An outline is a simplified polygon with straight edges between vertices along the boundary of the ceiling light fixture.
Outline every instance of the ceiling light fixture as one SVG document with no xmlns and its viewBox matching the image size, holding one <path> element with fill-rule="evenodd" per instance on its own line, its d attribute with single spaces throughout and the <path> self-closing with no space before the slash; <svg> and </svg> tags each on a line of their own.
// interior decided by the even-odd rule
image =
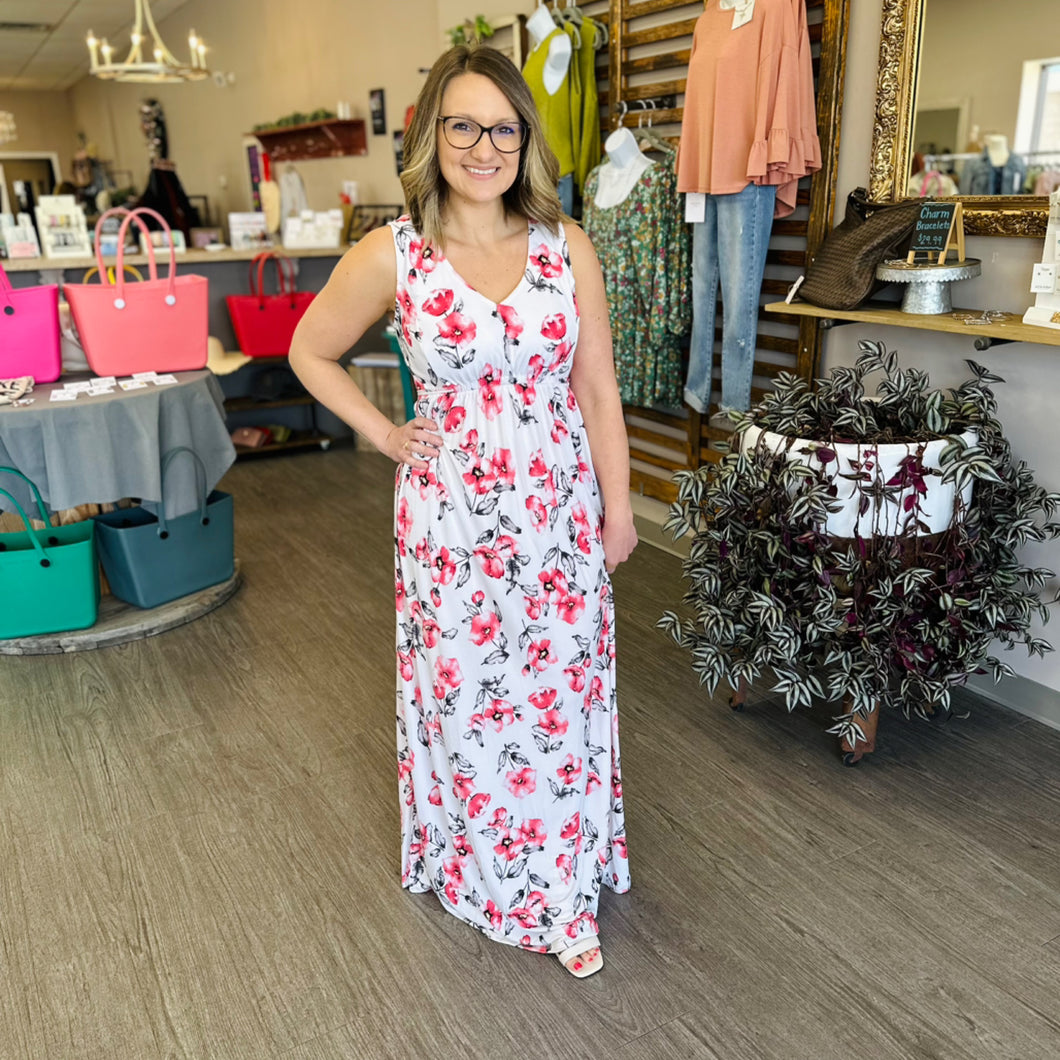
<svg viewBox="0 0 1060 1060">
<path fill-rule="evenodd" d="M 193 29 L 188 39 L 191 62 L 186 65 L 174 57 L 163 41 L 153 19 L 148 0 L 134 0 L 135 22 L 130 36 L 131 44 L 130 50 L 124 62 L 113 61 L 113 47 L 105 38 L 99 41 L 90 30 L 87 40 L 91 61 L 90 73 L 102 79 L 129 82 L 174 83 L 204 79 L 210 75 L 205 62 L 206 45 Z M 146 27 L 150 34 L 151 57 L 145 61 L 143 51 L 148 44 L 144 31 Z"/>
</svg>

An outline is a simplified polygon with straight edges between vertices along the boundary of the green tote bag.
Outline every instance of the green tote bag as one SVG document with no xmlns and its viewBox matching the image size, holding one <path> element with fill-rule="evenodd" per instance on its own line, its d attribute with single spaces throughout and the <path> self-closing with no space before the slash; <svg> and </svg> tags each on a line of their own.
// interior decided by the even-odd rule
<svg viewBox="0 0 1060 1060">
<path fill-rule="evenodd" d="M 0 489 L 22 520 L 25 531 L 0 534 L 0 640 L 89 628 L 96 623 L 100 595 L 99 568 L 95 543 L 95 523 L 88 520 L 65 526 L 52 526 L 38 489 L 25 475 L 13 468 L 0 468 L 0 472 L 13 474 L 25 480 L 31 487 L 44 529 L 34 530 L 23 509 L 7 490 Z"/>
<path fill-rule="evenodd" d="M 182 446 L 167 451 L 161 465 L 162 497 L 157 516 L 142 507 L 120 510 L 96 516 L 100 557 L 113 596 L 142 608 L 152 608 L 229 579 L 234 574 L 234 538 L 233 501 L 230 494 L 215 490 L 207 494 L 205 468 L 199 456 L 190 448 Z M 199 502 L 198 509 L 173 519 L 165 518 L 165 475 L 173 460 L 182 453 L 189 454 L 195 463 Z"/>
</svg>

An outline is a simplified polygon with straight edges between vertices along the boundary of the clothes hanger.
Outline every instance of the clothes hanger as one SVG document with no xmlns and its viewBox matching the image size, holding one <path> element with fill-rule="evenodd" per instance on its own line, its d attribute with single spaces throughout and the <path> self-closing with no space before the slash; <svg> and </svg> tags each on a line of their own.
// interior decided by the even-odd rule
<svg viewBox="0 0 1060 1060">
<path fill-rule="evenodd" d="M 652 118 L 649 110 L 647 127 L 642 126 L 641 122 L 643 115 L 638 116 L 638 127 L 634 131 L 634 135 L 638 140 L 648 144 L 654 149 L 661 151 L 669 155 L 676 154 L 675 148 L 652 128 Z M 646 110 L 649 104 L 651 112 L 657 108 L 654 100 L 647 100 L 645 106 Z"/>
</svg>

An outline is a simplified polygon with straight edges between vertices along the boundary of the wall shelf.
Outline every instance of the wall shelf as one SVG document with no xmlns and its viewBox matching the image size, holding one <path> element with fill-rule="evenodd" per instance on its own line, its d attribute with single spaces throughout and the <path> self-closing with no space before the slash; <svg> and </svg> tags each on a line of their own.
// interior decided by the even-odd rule
<svg viewBox="0 0 1060 1060">
<path fill-rule="evenodd" d="M 281 162 L 367 154 L 367 137 L 364 119 L 329 119 L 292 126 L 269 129 L 245 134 L 257 138 L 268 153 L 273 164 Z"/>
<path fill-rule="evenodd" d="M 783 302 L 768 303 L 764 308 L 769 312 L 819 318 L 822 330 L 854 322 L 869 323 L 965 335 L 974 340 L 974 347 L 980 351 L 1009 342 L 1028 342 L 1060 347 L 1060 330 L 1023 324 L 1021 314 L 1006 313 L 1000 320 L 985 324 L 965 324 L 952 314 L 977 315 L 981 310 L 954 309 L 952 313 L 932 315 L 909 314 L 900 310 L 895 303 L 868 303 L 864 308 L 847 311 L 827 309 L 797 301 L 790 304 Z"/>
</svg>

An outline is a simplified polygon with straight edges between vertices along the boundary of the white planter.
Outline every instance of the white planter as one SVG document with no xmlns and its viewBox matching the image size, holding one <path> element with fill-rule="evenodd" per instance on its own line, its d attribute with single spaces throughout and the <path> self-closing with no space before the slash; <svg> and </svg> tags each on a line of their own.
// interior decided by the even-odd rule
<svg viewBox="0 0 1060 1060">
<path fill-rule="evenodd" d="M 792 439 L 752 426 L 742 435 L 741 449 L 750 450 L 760 445 L 777 453 L 786 452 L 788 460 L 801 461 L 830 478 L 837 491 L 835 501 L 842 507 L 826 519 L 825 531 L 832 536 L 843 538 L 935 533 L 948 529 L 953 523 L 956 493 L 953 481 L 943 483 L 938 473 L 923 476 L 928 493 L 920 497 L 912 520 L 906 503 L 916 504 L 914 489 L 910 486 L 887 496 L 879 509 L 873 502 L 859 515 L 862 499 L 875 485 L 884 486 L 901 472 L 903 459 L 919 454 L 922 467 L 927 471 L 940 469 L 939 456 L 949 443 L 948 438 L 921 443 L 829 443 L 803 439 Z M 973 485 L 969 482 L 960 493 L 965 506 L 971 502 Z M 967 445 L 976 444 L 977 436 L 973 430 L 961 435 Z M 822 461 L 817 454 L 820 449 L 831 450 L 836 458 Z M 853 477 L 859 470 L 871 477 L 872 481 L 856 482 Z"/>
</svg>

